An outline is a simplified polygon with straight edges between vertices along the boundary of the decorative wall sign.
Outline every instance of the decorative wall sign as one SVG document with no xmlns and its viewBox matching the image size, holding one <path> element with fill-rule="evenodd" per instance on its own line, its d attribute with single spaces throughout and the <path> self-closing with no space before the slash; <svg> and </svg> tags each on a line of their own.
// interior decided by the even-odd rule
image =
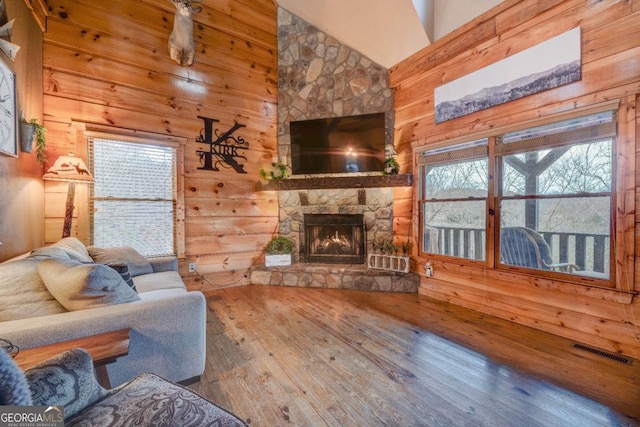
<svg viewBox="0 0 640 427">
<path fill-rule="evenodd" d="M 16 91 L 16 81 L 14 72 L 8 66 L 0 57 L 0 153 L 17 157 L 17 144 L 18 122 Z"/>
<path fill-rule="evenodd" d="M 435 122 L 439 123 L 556 87 L 580 80 L 581 76 L 581 39 L 580 26 L 498 62 L 435 89 Z"/>
<path fill-rule="evenodd" d="M 203 132 L 196 138 L 196 142 L 210 145 L 208 150 L 197 150 L 202 166 L 197 169 L 219 171 L 219 166 L 226 168 L 232 168 L 238 173 L 247 173 L 244 169 L 244 165 L 238 163 L 238 159 L 248 160 L 239 150 L 245 150 L 249 148 L 249 143 L 242 138 L 238 137 L 232 135 L 235 131 L 246 126 L 236 122 L 233 127 L 222 134 L 218 129 L 213 130 L 213 124 L 220 120 L 199 116 L 204 122 Z M 215 134 L 216 139 L 213 138 Z"/>
</svg>

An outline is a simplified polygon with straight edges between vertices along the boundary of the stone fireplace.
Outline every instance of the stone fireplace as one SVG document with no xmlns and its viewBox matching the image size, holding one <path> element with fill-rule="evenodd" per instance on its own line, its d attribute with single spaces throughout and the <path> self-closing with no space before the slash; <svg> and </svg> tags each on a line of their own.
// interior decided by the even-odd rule
<svg viewBox="0 0 640 427">
<path fill-rule="evenodd" d="M 293 240 L 297 249 L 292 255 L 293 264 L 289 266 L 273 267 L 255 266 L 251 272 L 251 283 L 257 285 L 292 286 L 403 292 L 417 292 L 421 277 L 416 273 L 405 273 L 368 268 L 365 261 L 367 252 L 372 250 L 373 242 L 380 239 L 387 239 L 393 236 L 393 216 L 394 188 L 379 188 L 363 188 L 284 190 L 278 192 L 280 204 L 280 222 L 279 233 Z M 332 257 L 347 255 L 339 261 Z"/>
<path fill-rule="evenodd" d="M 304 249 L 300 259 L 305 262 L 314 263 L 361 264 L 365 261 L 365 238 L 363 218 L 363 214 L 304 214 Z"/>
<path fill-rule="evenodd" d="M 357 264 L 365 265 L 366 253 L 373 247 L 373 241 L 385 238 L 391 238 L 393 233 L 393 188 L 386 188 L 352 189 L 336 189 L 283 191 L 279 191 L 280 213 L 280 234 L 288 237 L 296 243 L 297 250 L 292 254 L 294 262 Z M 347 244 L 335 242 L 346 240 L 354 240 Z M 330 252 L 343 252 L 339 255 Z"/>
<path fill-rule="evenodd" d="M 252 284 L 383 290 L 389 291 L 417 292 L 419 276 L 413 273 L 406 274 L 367 269 L 365 263 L 367 251 L 372 250 L 374 240 L 393 238 L 394 206 L 394 191 L 392 187 L 367 185 L 367 176 L 360 175 L 361 185 L 349 186 L 300 187 L 278 191 L 279 217 L 278 232 L 294 241 L 297 248 L 292 255 L 293 265 L 287 267 L 255 268 L 250 275 Z M 291 121 L 380 113 L 385 112 L 385 139 L 386 155 L 394 155 L 394 109 L 393 94 L 388 81 L 388 71 L 353 49 L 282 8 L 278 8 L 278 145 L 276 162 L 291 166 L 291 141 L 289 125 Z M 334 224 L 323 223 L 306 226 L 309 220 L 332 214 Z M 357 218 L 358 225 L 339 223 L 346 217 Z M 333 181 L 336 176 L 325 176 L 319 178 Z M 302 181 L 306 177 L 295 177 Z"/>
</svg>

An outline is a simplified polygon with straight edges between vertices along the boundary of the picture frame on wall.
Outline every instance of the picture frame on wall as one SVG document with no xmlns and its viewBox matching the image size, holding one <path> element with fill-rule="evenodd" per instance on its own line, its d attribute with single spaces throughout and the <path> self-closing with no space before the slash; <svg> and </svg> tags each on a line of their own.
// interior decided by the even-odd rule
<svg viewBox="0 0 640 427">
<path fill-rule="evenodd" d="M 0 57 L 0 154 L 16 157 L 18 156 L 18 113 L 16 91 L 16 76 L 12 69 L 8 66 L 4 59 Z"/>
</svg>

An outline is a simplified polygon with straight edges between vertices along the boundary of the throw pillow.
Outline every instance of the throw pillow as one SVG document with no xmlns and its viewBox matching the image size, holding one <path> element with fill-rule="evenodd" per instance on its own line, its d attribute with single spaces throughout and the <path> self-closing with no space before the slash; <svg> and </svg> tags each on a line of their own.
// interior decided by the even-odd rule
<svg viewBox="0 0 640 427">
<path fill-rule="evenodd" d="M 89 353 L 82 349 L 77 348 L 68 351 L 35 366 L 24 373 L 29 386 L 34 405 L 63 406 L 65 419 L 69 419 L 87 407 L 109 393 L 96 382 L 92 359 Z"/>
<path fill-rule="evenodd" d="M 64 250 L 70 258 L 82 262 L 93 262 L 85 246 L 80 240 L 75 237 L 68 237 L 64 238 L 53 244 L 49 247 L 56 248 L 60 248 Z"/>
<path fill-rule="evenodd" d="M 133 248 L 129 246 L 106 248 L 104 248 L 93 246 L 87 248 L 90 255 L 94 262 L 105 264 L 117 264 L 122 263 L 126 264 L 132 277 L 140 275 L 153 273 L 153 268 L 149 260 L 142 255 Z"/>
<path fill-rule="evenodd" d="M 0 348 L 0 405 L 31 405 L 33 404 L 29 388 L 25 376 L 10 355 Z"/>
<path fill-rule="evenodd" d="M 123 303 L 139 300 L 139 296 L 129 287 L 115 270 L 105 265 L 99 264 L 82 264 L 72 265 L 73 261 L 64 261 L 48 259 L 38 263 L 38 271 L 46 287 L 56 300 L 68 310 L 72 311 Z"/>
<path fill-rule="evenodd" d="M 131 276 L 127 265 L 122 263 L 118 263 L 116 264 L 108 264 L 108 266 L 117 271 L 128 286 L 133 290 L 137 292 L 135 285 Z"/>
<path fill-rule="evenodd" d="M 38 272 L 36 259 L 28 258 L 0 265 L 0 322 L 48 315 L 67 312 L 50 293 L 45 286 Z"/>
</svg>

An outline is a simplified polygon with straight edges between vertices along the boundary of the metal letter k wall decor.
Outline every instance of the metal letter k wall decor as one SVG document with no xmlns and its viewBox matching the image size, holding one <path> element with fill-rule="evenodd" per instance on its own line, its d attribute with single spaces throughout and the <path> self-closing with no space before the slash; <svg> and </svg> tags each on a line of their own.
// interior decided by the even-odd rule
<svg viewBox="0 0 640 427">
<path fill-rule="evenodd" d="M 222 134 L 218 129 L 213 130 L 213 124 L 220 120 L 199 116 L 197 117 L 204 121 L 204 127 L 200 134 L 196 138 L 196 142 L 210 145 L 208 150 L 197 150 L 202 166 L 197 169 L 219 171 L 219 166 L 226 168 L 232 168 L 238 173 L 247 173 L 244 169 L 244 165 L 238 163 L 238 159 L 248 160 L 244 155 L 240 154 L 239 150 L 247 150 L 250 144 L 241 137 L 231 135 L 237 130 L 246 126 L 236 122 L 233 127 Z M 214 133 L 216 138 L 214 140 Z"/>
</svg>

